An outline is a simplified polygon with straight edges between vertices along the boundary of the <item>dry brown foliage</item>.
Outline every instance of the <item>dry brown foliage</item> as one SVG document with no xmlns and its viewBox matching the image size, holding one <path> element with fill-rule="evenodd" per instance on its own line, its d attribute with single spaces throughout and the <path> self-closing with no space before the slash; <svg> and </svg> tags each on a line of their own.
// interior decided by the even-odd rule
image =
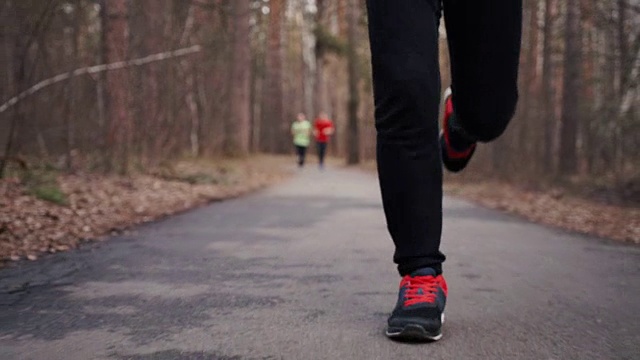
<svg viewBox="0 0 640 360">
<path fill-rule="evenodd" d="M 57 179 L 60 189 L 66 196 L 66 205 L 61 205 L 35 198 L 18 178 L 11 178 L 0 181 L 0 262 L 25 258 L 36 260 L 40 254 L 64 251 L 74 248 L 87 241 L 99 239 L 106 235 L 117 234 L 133 225 L 153 220 L 211 202 L 238 196 L 263 187 L 284 178 L 286 174 L 278 158 L 261 157 L 244 161 L 184 161 L 158 170 L 151 174 L 132 175 L 127 177 L 91 174 L 59 175 Z"/>
<path fill-rule="evenodd" d="M 629 207 L 606 204 L 590 200 L 567 195 L 560 189 L 541 191 L 525 190 L 510 184 L 494 181 L 482 181 L 474 183 L 464 183 L 460 182 L 448 183 L 444 188 L 449 194 L 465 198 L 486 207 L 517 214 L 527 219 L 538 223 L 605 238 L 640 244 L 640 209 L 636 207 Z"/>
</svg>

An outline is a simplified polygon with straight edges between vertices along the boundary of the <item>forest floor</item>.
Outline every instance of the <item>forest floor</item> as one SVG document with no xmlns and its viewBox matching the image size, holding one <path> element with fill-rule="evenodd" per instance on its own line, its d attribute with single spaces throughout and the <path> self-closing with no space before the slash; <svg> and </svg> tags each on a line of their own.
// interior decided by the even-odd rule
<svg viewBox="0 0 640 360">
<path fill-rule="evenodd" d="M 90 173 L 61 174 L 49 169 L 32 170 L 25 174 L 16 173 L 0 181 L 0 268 L 5 262 L 24 259 L 35 260 L 43 254 L 64 251 L 75 248 L 87 241 L 96 241 L 125 231 L 133 225 L 151 221 L 209 203 L 239 196 L 282 180 L 288 176 L 283 158 L 260 156 L 242 160 L 185 160 L 162 166 L 152 171 L 126 176 L 108 176 Z"/>
<path fill-rule="evenodd" d="M 467 181 L 458 181 L 454 180 L 445 182 L 445 192 L 450 195 L 464 198 L 485 207 L 519 215 L 531 221 L 580 233 L 616 240 L 640 244 L 640 207 L 636 206 L 602 202 L 594 199 L 573 194 L 559 187 L 548 189 L 527 189 L 520 186 L 497 180 Z"/>
<path fill-rule="evenodd" d="M 160 167 L 154 170 L 128 176 L 107 176 L 86 172 L 71 174 L 61 174 L 51 170 L 32 170 L 26 175 L 17 173 L 0 181 L 0 264 L 23 259 L 35 260 L 43 254 L 69 250 L 89 241 L 98 241 L 123 232 L 134 225 L 151 221 L 209 203 L 239 196 L 287 178 L 288 158 L 259 156 L 244 160 L 184 160 Z M 640 244 L 640 208 L 637 204 L 606 201 L 557 186 L 543 189 L 534 189 L 494 180 L 456 177 L 445 180 L 445 192 L 449 195 L 464 198 L 483 206 L 519 215 L 531 221 L 580 233 Z M 375 166 L 366 164 L 365 169 L 374 170 Z M 343 162 L 332 159 L 335 164 Z"/>
<path fill-rule="evenodd" d="M 603 196 L 602 192 L 586 191 L 586 187 L 562 185 L 558 184 L 534 187 L 478 176 L 445 176 L 444 192 L 448 195 L 465 199 L 484 207 L 518 215 L 533 222 L 593 236 L 620 241 L 640 244 L 640 205 L 633 199 L 622 199 L 618 196 Z M 375 164 L 367 163 L 363 167 L 370 171 L 375 171 Z"/>
</svg>

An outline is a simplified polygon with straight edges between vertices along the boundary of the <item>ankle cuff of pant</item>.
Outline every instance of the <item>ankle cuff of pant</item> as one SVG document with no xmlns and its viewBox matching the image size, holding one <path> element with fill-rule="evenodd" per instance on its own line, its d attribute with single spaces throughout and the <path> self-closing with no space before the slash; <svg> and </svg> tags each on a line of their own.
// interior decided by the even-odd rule
<svg viewBox="0 0 640 360">
<path fill-rule="evenodd" d="M 401 276 L 405 276 L 410 274 L 418 270 L 425 268 L 431 268 L 435 270 L 437 275 L 441 275 L 442 273 L 442 264 L 421 265 L 415 264 L 417 265 L 410 264 L 412 265 L 407 265 L 399 264 L 398 267 L 398 271 L 400 275 Z"/>
</svg>

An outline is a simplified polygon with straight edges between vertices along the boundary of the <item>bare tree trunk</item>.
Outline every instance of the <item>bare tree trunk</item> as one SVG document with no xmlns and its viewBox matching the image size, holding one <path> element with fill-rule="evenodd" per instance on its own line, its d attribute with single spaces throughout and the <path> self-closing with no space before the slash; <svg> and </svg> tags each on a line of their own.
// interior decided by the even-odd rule
<svg viewBox="0 0 640 360">
<path fill-rule="evenodd" d="M 196 71 L 195 67 L 188 67 L 187 64 L 183 64 L 184 71 L 188 72 L 186 79 L 186 96 L 185 100 L 189 109 L 190 119 L 190 130 L 189 139 L 191 156 L 196 157 L 201 155 L 201 143 L 200 139 L 201 129 L 200 113 L 198 107 L 195 94 L 196 92 L 196 85 L 194 73 Z"/>
<path fill-rule="evenodd" d="M 185 102 L 188 109 L 190 122 L 189 135 L 189 149 L 192 157 L 196 157 L 201 155 L 202 151 L 201 141 L 202 125 L 200 114 L 200 110 L 196 95 L 197 91 L 196 73 L 198 64 L 191 63 L 185 59 L 179 62 L 180 77 L 185 79 Z M 196 4 L 191 4 L 188 9 L 179 43 L 181 46 L 185 46 L 191 38 L 195 35 L 194 30 L 196 22 Z"/>
<path fill-rule="evenodd" d="M 615 103 L 617 103 L 619 90 L 616 86 L 618 77 L 621 70 L 617 64 L 619 57 L 615 55 L 619 52 L 616 44 L 618 39 L 616 28 L 608 27 L 605 29 L 604 46 L 604 53 L 608 55 L 604 57 L 603 66 L 604 66 L 603 87 L 604 97 L 603 112 L 603 117 L 607 119 L 614 119 L 616 111 Z M 618 122 L 610 122 L 607 127 L 608 140 L 605 144 L 601 144 L 602 148 L 602 154 L 598 157 L 601 161 L 601 168 L 606 169 L 610 169 L 610 165 L 615 159 L 615 153 L 617 146 L 615 142 L 617 135 Z M 613 18 L 614 8 L 612 3 L 608 10 L 609 15 Z"/>
<path fill-rule="evenodd" d="M 517 136 L 514 146 L 518 152 L 525 152 L 534 154 L 538 151 L 537 146 L 529 147 L 532 145 L 537 145 L 538 136 L 533 132 L 537 129 L 536 106 L 537 57 L 538 33 L 537 20 L 538 22 L 538 1 L 530 1 L 525 9 L 524 18 L 528 23 L 524 28 L 523 38 L 524 42 L 523 48 L 524 50 L 521 54 L 521 69 L 522 75 L 520 79 L 523 92 L 521 103 L 518 109 L 518 117 L 521 121 L 517 122 L 515 128 Z M 528 170 L 533 171 L 538 170 L 532 165 Z M 509 157 L 508 161 L 513 161 L 512 157 Z"/>
<path fill-rule="evenodd" d="M 210 35 L 220 31 L 218 19 L 213 14 L 212 9 L 194 4 L 193 7 L 194 24 L 195 30 L 194 35 L 195 41 L 203 45 L 204 49 L 203 53 L 197 57 L 194 69 L 197 75 L 195 76 L 197 100 L 200 110 L 200 130 L 201 134 L 200 149 L 199 153 L 211 155 L 216 150 L 220 149 L 219 139 L 223 136 L 223 126 L 215 122 L 214 113 L 214 109 L 216 101 L 223 96 L 210 96 L 215 93 L 215 88 L 219 83 L 218 79 L 220 76 L 215 68 L 217 58 L 216 51 L 213 47 L 213 42 Z"/>
<path fill-rule="evenodd" d="M 249 147 L 250 101 L 250 74 L 251 68 L 250 45 L 250 0 L 235 0 L 233 3 L 233 29 L 232 54 L 230 77 L 231 80 L 229 84 L 230 90 L 230 115 L 225 119 L 226 123 L 225 130 L 225 143 L 224 150 L 227 155 L 244 155 L 248 153 Z"/>
<path fill-rule="evenodd" d="M 617 0 L 617 10 L 618 14 L 617 21 L 617 29 L 619 53 L 619 61 L 618 66 L 619 72 L 618 93 L 617 97 L 620 103 L 624 102 L 625 93 L 627 89 L 627 85 L 630 79 L 627 75 L 628 73 L 627 69 L 633 68 L 634 64 L 629 55 L 629 47 L 627 41 L 626 25 L 628 0 Z M 624 147 L 625 143 L 624 139 L 624 135 L 621 130 L 620 121 L 617 121 L 616 136 L 614 140 L 615 147 L 615 160 L 613 168 L 617 176 L 622 172 L 623 163 L 619 160 L 624 158 Z M 620 120 L 619 112 L 617 108 L 614 113 Z"/>
<path fill-rule="evenodd" d="M 560 173 L 564 175 L 569 175 L 574 174 L 577 170 L 577 137 L 579 117 L 579 100 L 582 56 L 578 0 L 567 0 L 567 10 L 565 28 L 565 49 L 563 82 L 562 119 L 560 134 L 560 146 L 559 169 Z"/>
<path fill-rule="evenodd" d="M 273 152 L 282 151 L 282 146 L 277 145 L 284 142 L 279 141 L 282 136 L 282 126 L 284 117 L 282 59 L 283 55 L 282 48 L 282 27 L 284 4 L 285 0 L 270 0 L 270 5 L 268 39 L 266 58 L 267 78 L 267 97 L 265 102 L 264 121 L 266 125 L 264 129 L 268 133 L 266 150 Z"/>
<path fill-rule="evenodd" d="M 359 101 L 360 103 L 359 94 L 358 57 L 357 53 L 358 39 L 358 23 L 359 13 L 357 0 L 348 0 L 348 14 L 348 70 L 349 92 L 348 112 L 347 151 L 347 163 L 350 165 L 358 164 L 360 160 L 359 130 L 358 126 L 359 122 L 358 117 Z"/>
<path fill-rule="evenodd" d="M 553 74 L 552 54 L 553 14 L 553 9 L 555 5 L 555 0 L 545 0 L 545 9 L 543 33 L 543 45 L 542 56 L 543 60 L 542 77 L 542 92 L 543 114 L 544 119 L 543 124 L 544 129 L 543 154 L 542 160 L 544 171 L 548 173 L 553 171 L 553 132 L 555 120 L 553 86 L 552 82 Z"/>
<path fill-rule="evenodd" d="M 625 26 L 627 15 L 627 2 L 630 0 L 617 0 L 617 6 L 618 14 L 616 26 L 617 26 L 617 33 L 619 49 L 619 64 L 620 68 L 619 93 L 619 97 L 621 98 L 626 88 L 627 81 L 628 81 L 625 70 L 632 65 L 629 60 L 629 54 L 627 42 L 627 35 L 625 30 Z"/>
<path fill-rule="evenodd" d="M 350 0 L 337 0 L 337 14 L 338 32 L 338 36 L 344 38 L 348 38 L 349 34 L 349 29 L 351 18 L 350 14 L 348 13 L 350 4 Z M 356 6 L 360 6 L 357 3 Z"/>
<path fill-rule="evenodd" d="M 585 170 L 587 174 L 591 173 L 593 165 L 594 152 L 597 148 L 597 144 L 593 140 L 593 131 L 594 125 L 599 117 L 593 115 L 599 107 L 596 97 L 595 89 L 596 77 L 595 72 L 596 64 L 595 35 L 594 27 L 593 2 L 581 2 L 582 12 L 581 31 L 585 36 L 584 47 L 583 76 L 583 83 L 581 96 L 585 105 L 585 111 L 582 117 L 582 124 L 580 131 L 582 142 L 581 162 L 585 165 Z"/>
<path fill-rule="evenodd" d="M 25 50 L 33 39 L 35 34 L 30 34 L 30 38 L 26 41 L 22 38 L 13 39 L 13 41 L 7 41 L 5 48 L 12 56 L 7 58 L 7 79 L 13 82 L 13 90 L 18 93 L 24 90 L 26 73 L 25 64 L 27 51 Z M 0 157 L 0 179 L 4 177 L 8 160 L 13 155 L 19 124 L 22 119 L 22 113 L 21 106 L 19 103 L 14 109 L 9 120 L 9 128 L 6 137 L 6 141 L 4 149 L 4 153 Z M 6 19 L 6 23 L 10 23 L 18 30 L 20 27 L 16 19 Z M 2 28 L 4 36 L 7 36 L 8 29 L 3 26 Z"/>
<path fill-rule="evenodd" d="M 316 0 L 316 5 L 317 9 L 316 16 L 316 36 L 315 61 L 314 100 L 314 116 L 323 111 L 327 111 L 326 94 L 325 89 L 324 68 L 325 54 L 326 52 L 325 45 L 317 36 L 322 32 L 328 31 L 324 27 L 325 14 L 326 10 L 326 4 L 327 0 Z"/>
<path fill-rule="evenodd" d="M 74 136 L 75 132 L 74 125 L 75 109 L 77 93 L 73 79 L 70 79 L 65 86 L 65 107 L 64 111 L 65 131 L 65 164 L 67 171 L 71 171 L 73 167 L 73 160 Z M 79 66 L 79 56 L 78 51 L 79 45 L 80 17 L 80 1 L 76 0 L 73 4 L 75 8 L 74 16 L 71 20 L 72 23 L 68 26 L 72 29 L 70 30 L 67 41 L 67 52 L 71 67 L 71 72 Z"/>
<path fill-rule="evenodd" d="M 250 84 L 251 109 L 250 144 L 250 151 L 260 151 L 260 140 L 262 120 L 262 115 L 260 103 L 260 94 L 262 94 L 262 84 L 263 82 L 261 77 L 258 73 L 258 69 L 260 60 L 256 55 L 252 59 L 251 86 Z"/>
<path fill-rule="evenodd" d="M 128 106 L 128 71 L 123 69 L 106 73 L 108 123 L 107 146 L 111 154 L 110 159 L 110 170 L 117 170 L 124 173 L 128 171 L 129 141 L 133 131 Z M 107 0 L 104 2 L 103 25 L 105 62 L 110 63 L 125 60 L 127 56 L 128 34 L 128 5 L 126 0 Z"/>
<path fill-rule="evenodd" d="M 302 39 L 303 52 L 302 55 L 305 69 L 303 77 L 303 81 L 305 89 L 305 110 L 308 116 L 313 117 L 314 113 L 315 94 L 314 91 L 314 77 L 316 70 L 313 29 L 313 23 L 305 18 L 303 22 Z"/>
<path fill-rule="evenodd" d="M 186 68 L 189 73 L 187 77 L 186 84 L 187 88 L 186 101 L 189 108 L 191 120 L 190 141 L 191 155 L 195 157 L 202 155 L 202 139 L 201 141 L 202 130 L 201 107 L 200 109 L 197 99 L 197 88 L 196 75 L 197 67 L 195 66 Z"/>
<path fill-rule="evenodd" d="M 143 142 L 142 147 L 143 157 L 152 164 L 156 163 L 161 155 L 158 150 L 153 148 L 155 135 L 159 135 L 158 132 L 161 131 L 162 118 L 161 101 L 160 80 L 162 76 L 162 69 L 163 65 L 158 63 L 150 63 L 143 69 L 142 90 L 143 108 L 142 119 L 142 130 Z M 162 52 L 164 50 L 166 7 L 167 1 L 161 0 L 141 0 L 139 5 L 144 15 L 143 47 L 145 55 Z"/>
</svg>

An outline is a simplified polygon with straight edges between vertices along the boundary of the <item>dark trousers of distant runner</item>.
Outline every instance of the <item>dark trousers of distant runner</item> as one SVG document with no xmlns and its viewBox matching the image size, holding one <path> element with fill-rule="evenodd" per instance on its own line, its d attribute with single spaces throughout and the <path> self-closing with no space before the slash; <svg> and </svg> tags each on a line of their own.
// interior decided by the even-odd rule
<svg viewBox="0 0 640 360">
<path fill-rule="evenodd" d="M 442 165 L 438 137 L 439 131 L 438 120 L 441 87 L 438 59 L 438 30 L 441 15 L 443 11 L 450 51 L 453 98 L 456 116 L 467 135 L 480 142 L 491 141 L 503 133 L 514 112 L 518 96 L 517 77 L 521 34 L 522 0 L 510 0 L 367 0 L 372 57 L 377 137 L 377 157 L 382 198 L 389 231 L 396 247 L 394 259 L 402 276 L 424 267 L 430 267 L 441 273 L 441 265 L 445 258 L 440 249 L 442 226 Z"/>
<path fill-rule="evenodd" d="M 320 166 L 324 166 L 324 162 L 326 154 L 327 147 L 327 143 L 325 142 L 317 142 L 318 159 L 319 163 Z"/>
<path fill-rule="evenodd" d="M 304 166 L 305 162 L 307 147 L 305 146 L 301 146 L 297 145 L 295 146 L 298 159 L 298 163 L 299 167 L 300 167 Z"/>
</svg>

